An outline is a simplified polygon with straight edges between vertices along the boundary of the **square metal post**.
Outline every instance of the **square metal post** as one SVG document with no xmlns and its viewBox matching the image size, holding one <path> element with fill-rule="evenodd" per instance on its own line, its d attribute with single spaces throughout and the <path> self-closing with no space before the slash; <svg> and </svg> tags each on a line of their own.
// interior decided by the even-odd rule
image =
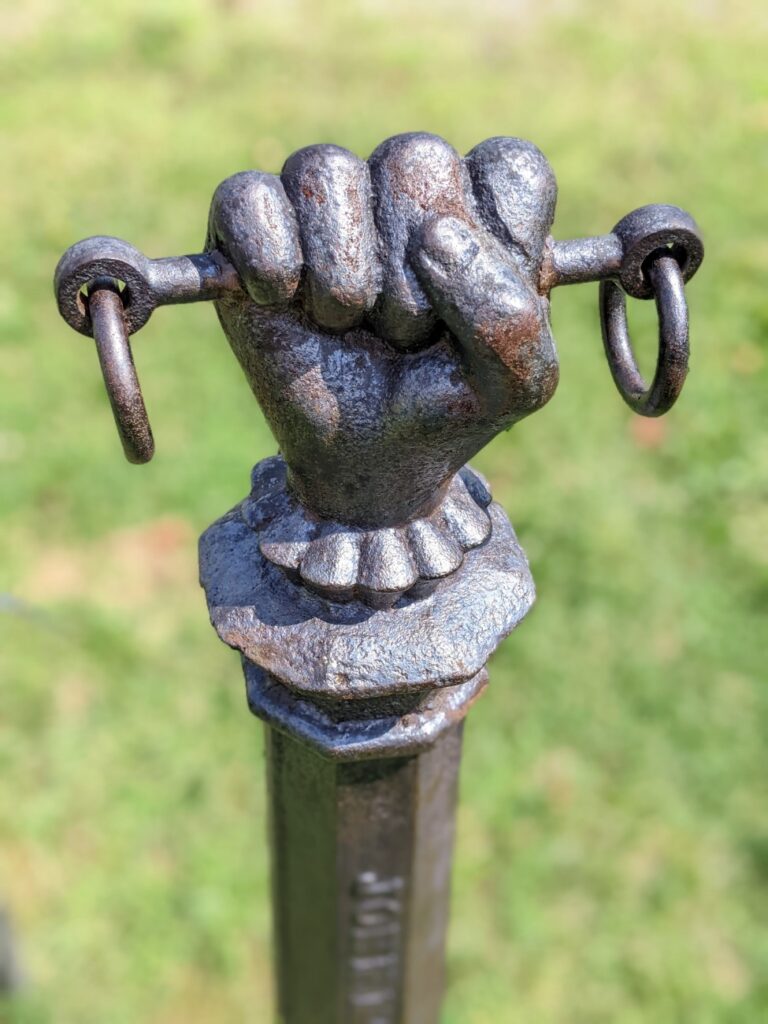
<svg viewBox="0 0 768 1024">
<path fill-rule="evenodd" d="M 325 759 L 296 740 L 267 726 L 267 752 L 278 1004 L 282 1021 L 298 1024 L 437 1024 L 443 988 L 444 957 L 462 724 L 450 728 L 428 751 L 414 756 L 341 763 Z"/>
</svg>

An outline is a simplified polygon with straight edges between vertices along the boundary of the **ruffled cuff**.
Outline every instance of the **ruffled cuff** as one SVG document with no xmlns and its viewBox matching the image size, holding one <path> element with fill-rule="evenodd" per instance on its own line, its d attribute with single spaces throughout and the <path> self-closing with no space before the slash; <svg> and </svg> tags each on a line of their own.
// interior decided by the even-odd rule
<svg viewBox="0 0 768 1024">
<path fill-rule="evenodd" d="M 491 522 L 487 509 L 492 498 L 486 481 L 467 465 L 453 477 L 443 497 L 432 513 L 401 526 L 369 529 L 347 525 L 313 515 L 288 491 L 285 461 L 278 455 L 259 463 L 252 473 L 252 492 L 241 507 L 244 521 L 259 534 L 259 547 L 264 556 L 295 579 L 335 601 L 361 600 L 376 608 L 389 607 L 402 597 L 423 597 L 461 565 L 465 552 L 484 543 L 491 533 Z"/>
</svg>

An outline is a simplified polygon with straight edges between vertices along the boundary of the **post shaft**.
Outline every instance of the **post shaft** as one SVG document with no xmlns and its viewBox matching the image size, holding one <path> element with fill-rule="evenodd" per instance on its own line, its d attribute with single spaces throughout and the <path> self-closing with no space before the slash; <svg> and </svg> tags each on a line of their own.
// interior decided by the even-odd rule
<svg viewBox="0 0 768 1024">
<path fill-rule="evenodd" d="M 421 755 L 342 763 L 327 760 L 287 735 L 266 727 L 279 1018 L 285 1024 L 437 1024 L 443 988 L 443 966 L 462 730 L 459 723 Z"/>
</svg>

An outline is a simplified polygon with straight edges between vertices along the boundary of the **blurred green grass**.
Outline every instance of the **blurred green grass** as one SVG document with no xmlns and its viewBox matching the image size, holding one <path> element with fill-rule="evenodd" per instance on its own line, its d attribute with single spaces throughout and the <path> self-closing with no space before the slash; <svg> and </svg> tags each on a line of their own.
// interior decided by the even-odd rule
<svg viewBox="0 0 768 1024">
<path fill-rule="evenodd" d="M 627 4 L 428 4 L 170 1 L 161 5 L 5 0 L 0 73 L 4 160 L 0 161 L 0 395 L 0 591 L 0 894 L 16 917 L 30 984 L 25 999 L 0 1011 L 12 1024 L 221 1024 L 270 1020 L 269 920 L 260 728 L 246 711 L 237 661 L 213 636 L 196 583 L 196 535 L 245 493 L 249 467 L 274 447 L 208 307 L 160 311 L 136 342 L 137 360 L 159 447 L 154 463 L 139 470 L 122 462 L 91 347 L 57 320 L 49 281 L 59 253 L 76 238 L 103 232 L 126 237 L 152 256 L 199 250 L 210 194 L 220 179 L 246 166 L 276 170 L 293 148 L 330 140 L 365 154 L 390 133 L 421 128 L 443 134 L 461 150 L 494 133 L 529 136 L 547 153 L 560 179 L 558 237 L 600 232 L 645 201 L 676 202 L 694 211 L 706 234 L 708 260 L 690 290 L 694 350 L 690 380 L 676 410 L 662 422 L 635 421 L 615 394 L 601 353 L 594 286 L 555 293 L 554 322 L 562 360 L 561 388 L 548 408 L 492 444 L 477 460 L 518 529 L 538 581 L 539 605 L 492 663 L 492 688 L 470 717 L 463 774 L 445 1022 L 449 1024 L 748 1024 L 768 1018 L 768 834 L 766 647 L 768 588 L 768 434 L 765 429 L 768 119 L 767 18 L 760 1 Z M 655 345 L 652 308 L 631 309 L 647 367 Z"/>
</svg>

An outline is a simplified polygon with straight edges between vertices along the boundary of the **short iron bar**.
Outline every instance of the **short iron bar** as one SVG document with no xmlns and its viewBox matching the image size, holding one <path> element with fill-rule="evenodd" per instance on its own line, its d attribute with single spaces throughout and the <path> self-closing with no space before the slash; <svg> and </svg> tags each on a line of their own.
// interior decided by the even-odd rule
<svg viewBox="0 0 768 1024">
<path fill-rule="evenodd" d="M 601 281 L 618 276 L 623 254 L 623 246 L 620 238 L 614 233 L 606 235 L 554 242 L 549 253 L 549 259 L 545 261 L 542 274 L 551 288 L 566 285 Z"/>
<path fill-rule="evenodd" d="M 219 251 L 148 260 L 148 280 L 157 306 L 219 299 L 242 290 L 240 278 L 228 260 Z M 552 242 L 549 261 L 543 269 L 547 288 L 580 283 L 598 282 L 617 275 L 620 269 L 623 250 L 622 241 L 616 234 L 612 234 Z"/>
<path fill-rule="evenodd" d="M 219 253 L 215 251 L 187 256 L 153 259 L 148 261 L 148 282 L 157 305 L 178 304 L 215 300 L 242 290 L 240 278 L 233 266 Z"/>
<path fill-rule="evenodd" d="M 610 234 L 562 241 L 547 240 L 538 277 L 538 290 L 544 295 L 559 286 L 589 282 L 601 283 L 600 309 L 605 348 L 614 381 L 625 402 L 639 415 L 658 416 L 669 410 L 681 391 L 687 366 L 688 322 L 683 285 L 696 271 L 704 255 L 695 221 L 677 207 L 659 205 L 640 208 L 623 218 Z M 217 249 L 187 256 L 149 259 L 123 240 L 98 236 L 78 242 L 63 255 L 55 273 L 55 288 L 60 312 L 76 331 L 95 337 L 117 427 L 128 461 L 139 463 L 149 461 L 154 453 L 154 443 L 127 339 L 147 322 L 155 308 L 162 305 L 220 300 L 243 292 L 243 284 L 233 264 Z M 656 295 L 660 321 L 659 356 L 654 380 L 648 388 L 637 367 L 629 338 L 624 302 L 619 283 L 625 292 L 641 299 Z M 119 318 L 114 297 L 102 303 L 92 301 L 100 289 L 115 292 L 120 282 L 124 316 Z M 663 274 L 654 272 L 659 264 L 671 268 Z M 679 273 L 672 275 L 671 263 L 678 263 Z M 103 310 L 95 320 L 90 307 Z"/>
<path fill-rule="evenodd" d="M 183 256 L 148 259 L 132 249 L 141 268 L 153 308 L 166 305 L 214 301 L 242 291 L 242 283 L 236 270 L 223 254 L 216 250 Z M 617 275 L 620 268 L 623 251 L 621 239 L 614 233 L 605 235 L 553 242 L 542 270 L 542 282 L 547 289 L 570 284 L 601 281 Z M 78 246 L 101 242 L 101 238 L 85 239 Z M 93 281 L 83 280 L 77 287 L 92 286 Z"/>
<path fill-rule="evenodd" d="M 601 308 L 606 352 L 617 387 L 633 410 L 644 415 L 661 415 L 669 409 L 679 395 L 687 370 L 688 319 L 681 272 L 675 258 L 665 250 L 650 258 L 647 271 L 656 292 L 661 328 L 659 362 L 652 387 L 648 389 L 637 367 L 627 329 L 624 296 L 615 279 L 621 267 L 622 244 L 617 235 L 608 235 L 553 243 L 541 272 L 549 287 L 599 281 L 601 285 Z M 154 442 L 134 366 L 119 292 L 113 279 L 97 279 L 89 287 L 89 318 L 117 428 L 127 460 L 135 464 L 149 461 L 154 453 Z M 218 252 L 147 261 L 147 281 L 155 306 L 215 300 L 242 291 L 242 284 L 232 265 Z M 656 270 L 657 266 L 669 268 L 663 276 Z M 674 271 L 674 288 L 669 282 Z"/>
<path fill-rule="evenodd" d="M 215 300 L 242 290 L 242 284 L 236 270 L 220 252 L 212 252 L 148 260 L 149 273 L 148 278 L 157 306 Z M 550 264 L 546 270 L 548 287 L 601 281 L 617 275 L 620 268 L 623 251 L 621 239 L 613 233 L 570 240 L 554 241 L 551 249 Z"/>
</svg>

